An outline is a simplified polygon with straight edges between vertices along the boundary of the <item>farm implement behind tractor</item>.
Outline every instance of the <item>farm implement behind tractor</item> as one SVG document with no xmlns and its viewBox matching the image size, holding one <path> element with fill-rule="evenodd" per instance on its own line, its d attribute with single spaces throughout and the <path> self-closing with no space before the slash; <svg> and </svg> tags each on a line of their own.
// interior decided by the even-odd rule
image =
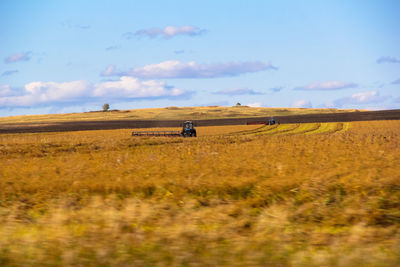
<svg viewBox="0 0 400 267">
<path fill-rule="evenodd" d="M 180 131 L 134 131 L 132 132 L 132 136 L 164 136 L 171 137 L 175 136 L 190 137 L 196 137 L 197 135 L 196 130 L 194 127 L 194 123 L 191 121 L 185 121 L 182 126 L 182 130 Z"/>
</svg>

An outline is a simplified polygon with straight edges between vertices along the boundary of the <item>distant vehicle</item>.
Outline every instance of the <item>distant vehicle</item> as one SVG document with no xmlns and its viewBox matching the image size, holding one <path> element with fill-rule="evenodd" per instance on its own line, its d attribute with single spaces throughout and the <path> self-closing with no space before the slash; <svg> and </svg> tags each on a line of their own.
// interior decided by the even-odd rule
<svg viewBox="0 0 400 267">
<path fill-rule="evenodd" d="M 182 125 L 182 130 L 180 131 L 134 131 L 132 132 L 132 136 L 166 136 L 170 137 L 174 136 L 191 137 L 196 137 L 197 135 L 196 128 L 195 130 L 193 121 L 184 121 Z"/>
<path fill-rule="evenodd" d="M 273 125 L 277 123 L 279 124 L 279 122 L 275 122 L 277 121 L 272 117 L 271 117 L 266 124 L 269 125 Z"/>
</svg>

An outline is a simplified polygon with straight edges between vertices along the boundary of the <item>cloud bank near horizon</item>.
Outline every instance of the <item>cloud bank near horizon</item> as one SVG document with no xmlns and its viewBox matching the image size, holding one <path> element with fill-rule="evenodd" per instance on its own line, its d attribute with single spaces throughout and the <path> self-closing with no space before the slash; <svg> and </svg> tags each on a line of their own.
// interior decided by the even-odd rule
<svg viewBox="0 0 400 267">
<path fill-rule="evenodd" d="M 63 83 L 51 82 L 32 82 L 25 85 L 22 92 L 18 93 L 16 90 L 12 90 L 9 85 L 4 85 L 0 86 L 0 108 L 19 107 L 49 106 L 57 104 L 66 104 L 87 103 L 100 101 L 125 100 L 136 100 L 145 99 L 150 100 L 164 98 L 179 98 L 189 94 L 189 92 L 170 86 L 163 82 L 151 80 L 147 81 L 142 81 L 136 78 L 128 77 L 122 77 L 116 81 L 110 81 L 94 84 L 85 80 L 81 80 Z"/>
<path fill-rule="evenodd" d="M 259 108 L 257 107 L 262 107 L 262 103 L 260 102 L 253 102 L 255 103 L 250 103 L 246 104 L 246 106 L 250 107 Z"/>
<path fill-rule="evenodd" d="M 381 96 L 379 92 L 375 91 L 371 91 L 367 92 L 362 92 L 353 94 L 349 97 L 342 98 L 338 99 L 333 102 L 334 106 L 341 108 L 341 107 L 349 105 L 352 106 L 356 105 L 371 104 L 381 103 L 391 98 L 392 97 L 388 95 L 386 96 Z"/>
<path fill-rule="evenodd" d="M 210 78 L 227 77 L 238 76 L 242 74 L 270 70 L 277 70 L 277 67 L 274 66 L 269 62 L 252 61 L 240 62 L 216 63 L 212 64 L 199 64 L 193 61 L 187 63 L 175 60 L 170 60 L 159 63 L 146 65 L 143 67 L 134 68 L 126 71 L 121 71 L 117 70 L 115 65 L 109 65 L 100 75 L 105 77 L 112 76 L 128 76 L 146 79 L 158 79 L 181 78 Z"/>
</svg>

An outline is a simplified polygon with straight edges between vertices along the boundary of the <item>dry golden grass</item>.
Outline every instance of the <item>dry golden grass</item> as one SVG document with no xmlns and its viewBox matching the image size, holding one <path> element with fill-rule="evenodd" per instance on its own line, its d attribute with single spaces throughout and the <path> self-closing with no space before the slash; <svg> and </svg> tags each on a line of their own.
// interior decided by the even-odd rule
<svg viewBox="0 0 400 267">
<path fill-rule="evenodd" d="M 253 117 L 280 116 L 305 114 L 322 113 L 352 112 L 357 111 L 348 109 L 344 110 L 338 109 L 316 109 L 294 108 L 255 108 L 243 106 L 237 107 L 230 107 L 213 106 L 209 107 L 175 107 L 163 108 L 141 109 L 103 112 L 72 113 L 68 114 L 33 115 L 25 116 L 20 116 L 4 117 L 0 118 L 0 124 L 15 123 L 44 123 L 71 121 L 104 120 L 138 120 L 142 119 L 155 120 L 192 120 L 205 119 L 228 118 Z"/>
<path fill-rule="evenodd" d="M 394 266 L 400 265 L 400 121 L 382 121 L 378 122 L 365 122 L 299 125 L 209 127 L 199 128 L 199 138 L 132 138 L 129 130 L 91 131 L 85 132 L 7 135 L 0 135 L 0 266 L 52 265 L 181 266 Z"/>
</svg>

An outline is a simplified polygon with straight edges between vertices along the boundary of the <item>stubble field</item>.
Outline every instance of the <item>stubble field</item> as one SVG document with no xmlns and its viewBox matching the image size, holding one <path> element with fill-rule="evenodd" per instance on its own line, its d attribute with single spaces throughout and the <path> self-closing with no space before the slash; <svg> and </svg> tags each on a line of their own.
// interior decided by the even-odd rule
<svg viewBox="0 0 400 267">
<path fill-rule="evenodd" d="M 42 265 L 105 266 L 267 266 L 400 266 L 400 121 L 291 124 L 268 126 L 242 126 L 198 127 L 198 138 L 132 137 L 129 130 L 0 135 L 0 266 Z"/>
<path fill-rule="evenodd" d="M 199 107 L 177 107 L 155 108 L 124 110 L 111 110 L 107 112 L 96 111 L 81 113 L 57 114 L 13 116 L 0 118 L 0 124 L 36 123 L 40 123 L 91 121 L 133 120 L 189 120 L 211 119 L 232 118 L 255 117 L 278 116 L 296 115 L 317 114 L 332 114 L 336 113 L 360 111 L 353 109 L 335 109 L 287 108 L 271 108 L 259 107 L 237 106 L 232 107 L 214 106 L 203 106 Z"/>
</svg>

